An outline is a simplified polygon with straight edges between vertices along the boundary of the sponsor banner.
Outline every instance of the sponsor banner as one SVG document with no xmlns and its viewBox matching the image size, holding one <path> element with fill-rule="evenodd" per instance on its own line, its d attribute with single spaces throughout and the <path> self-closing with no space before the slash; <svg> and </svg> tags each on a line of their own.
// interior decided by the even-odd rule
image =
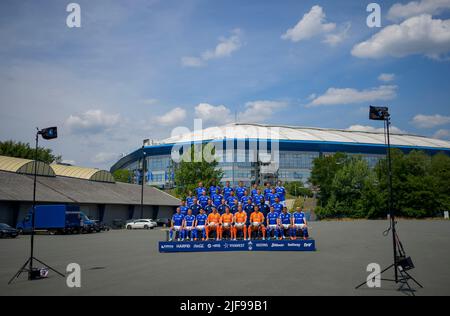
<svg viewBox="0 0 450 316">
<path fill-rule="evenodd" d="M 166 242 L 163 241 L 159 242 L 159 252 L 206 252 L 229 251 L 315 251 L 315 240 L 275 240 L 265 241 L 261 240 L 241 241 L 228 241 L 196 241 L 176 242 L 178 241 Z"/>
</svg>

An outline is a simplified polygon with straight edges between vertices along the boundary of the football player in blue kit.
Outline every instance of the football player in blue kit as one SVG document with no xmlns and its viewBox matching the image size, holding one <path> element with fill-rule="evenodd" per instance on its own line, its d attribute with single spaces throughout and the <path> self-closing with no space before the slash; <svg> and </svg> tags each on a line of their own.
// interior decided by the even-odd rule
<svg viewBox="0 0 450 316">
<path fill-rule="evenodd" d="M 249 199 L 252 203 L 252 197 L 248 195 L 248 193 L 249 192 L 245 191 L 243 196 L 242 196 L 240 200 L 241 204 L 245 204 L 249 202 L 248 201 Z"/>
<path fill-rule="evenodd" d="M 206 224 L 208 216 L 205 213 L 203 209 L 201 209 L 200 212 L 200 214 L 196 216 L 195 225 L 194 236 L 194 240 L 198 240 L 196 239 L 200 238 L 199 235 L 200 233 L 203 242 L 206 238 Z"/>
<path fill-rule="evenodd" d="M 214 208 L 216 207 L 212 204 L 212 200 L 210 198 L 207 202 L 207 204 L 203 207 L 202 207 L 205 211 L 205 212 L 208 216 L 211 212 L 212 214 L 213 208 Z"/>
<path fill-rule="evenodd" d="M 292 215 L 292 220 L 291 218 L 292 224 L 292 228 L 291 239 L 295 240 L 297 235 L 297 231 L 301 231 L 303 238 L 303 239 L 307 240 L 309 236 L 305 214 L 300 207 L 297 207 L 295 212 Z"/>
<path fill-rule="evenodd" d="M 265 200 L 264 199 L 264 195 L 262 195 L 260 190 L 258 189 L 257 189 L 255 194 L 253 196 L 252 194 L 254 204 L 260 206 L 261 206 L 262 203 L 265 203 L 261 201 Z"/>
<path fill-rule="evenodd" d="M 250 217 L 252 213 L 253 213 L 255 209 L 254 210 L 254 205 L 252 203 L 251 199 L 249 198 L 246 202 L 242 204 L 242 208 L 245 212 L 247 215 L 247 227 L 250 223 Z"/>
<path fill-rule="evenodd" d="M 256 182 L 254 185 L 253 183 L 253 187 L 250 193 L 250 194 L 253 198 L 256 194 L 259 194 L 257 193 L 258 189 L 258 185 Z"/>
<path fill-rule="evenodd" d="M 192 215 L 192 210 L 188 208 L 187 214 L 184 218 L 183 226 L 183 230 L 182 235 L 183 233 L 182 239 L 193 240 L 195 236 L 195 224 L 196 216 Z"/>
<path fill-rule="evenodd" d="M 279 198 L 278 194 L 277 194 L 275 189 L 274 188 L 270 191 L 272 192 L 268 194 L 269 202 L 270 202 L 269 204 L 271 205 L 275 203 L 276 198 Z"/>
<path fill-rule="evenodd" d="M 234 191 L 231 191 L 230 195 L 227 199 L 226 197 L 227 203 L 228 205 L 233 206 L 235 203 L 235 201 L 239 202 L 239 201 L 235 195 Z"/>
<path fill-rule="evenodd" d="M 194 203 L 193 199 L 195 198 L 192 195 L 192 191 L 189 191 L 187 196 L 186 199 L 186 206 L 189 207 Z"/>
<path fill-rule="evenodd" d="M 263 195 L 262 194 L 262 198 L 259 206 L 260 208 L 260 210 L 266 218 L 267 215 L 270 211 L 270 206 L 269 204 L 265 202 L 265 199 Z"/>
<path fill-rule="evenodd" d="M 198 198 L 203 195 L 203 191 L 204 192 L 206 193 L 206 189 L 207 188 L 203 187 L 203 183 L 201 182 L 199 182 L 198 186 L 195 190 L 195 192 Z"/>
<path fill-rule="evenodd" d="M 279 235 L 280 226 L 279 228 L 279 213 L 275 212 L 275 211 L 274 207 L 270 207 L 270 212 L 266 215 L 267 221 L 267 236 L 268 240 L 270 240 L 273 232 L 273 239 L 277 239 Z"/>
<path fill-rule="evenodd" d="M 180 206 L 180 211 L 182 215 L 186 216 L 188 212 L 189 207 L 187 205 L 186 207 L 186 202 L 183 200 L 182 199 Z"/>
<path fill-rule="evenodd" d="M 205 208 L 208 203 L 209 198 L 210 200 L 209 196 L 206 195 L 206 191 L 203 191 L 201 196 L 198 198 L 199 204 L 203 207 L 201 208 Z"/>
<path fill-rule="evenodd" d="M 238 199 L 240 201 L 246 191 L 246 187 L 244 186 L 242 181 L 240 181 L 238 187 L 236 187 L 235 192 L 236 196 Z"/>
<path fill-rule="evenodd" d="M 226 210 L 227 206 L 229 209 L 230 207 L 227 203 L 226 205 L 226 200 L 224 199 L 223 198 L 221 203 L 217 208 L 217 209 L 220 215 L 224 214 Z"/>
<path fill-rule="evenodd" d="M 265 188 L 263 192 L 265 199 L 268 205 L 269 203 L 270 205 L 270 197 L 269 197 L 272 192 L 272 189 L 269 182 L 268 181 L 265 185 Z"/>
<path fill-rule="evenodd" d="M 221 190 L 220 186 L 216 185 L 216 184 L 215 180 L 214 180 L 211 185 L 209 189 L 209 193 L 211 197 L 215 194 L 220 193 L 220 188 Z"/>
<path fill-rule="evenodd" d="M 192 205 L 191 203 L 190 208 L 192 211 L 193 215 L 197 216 L 200 212 L 201 206 L 198 202 L 198 201 L 196 197 L 194 197 L 193 200 Z"/>
<path fill-rule="evenodd" d="M 230 186 L 230 182 L 228 181 L 227 181 L 225 186 L 222 191 L 223 195 L 226 200 L 227 200 L 229 196 L 230 198 L 231 192 L 234 192 L 234 189 Z"/>
<path fill-rule="evenodd" d="M 282 181 L 278 181 L 278 185 L 276 186 L 275 190 L 280 200 L 280 203 L 284 206 L 286 206 L 285 201 L 286 190 L 285 189 L 283 185 L 282 187 Z"/>
<path fill-rule="evenodd" d="M 219 207 L 222 201 L 223 197 L 220 193 L 220 190 L 217 190 L 217 191 L 211 198 L 213 202 L 214 206 Z"/>
<path fill-rule="evenodd" d="M 291 232 L 291 214 L 287 212 L 287 208 L 285 207 L 284 206 L 280 215 L 279 215 L 280 235 L 280 239 L 285 239 L 286 237 L 286 233 L 287 231 L 290 236 Z"/>
<path fill-rule="evenodd" d="M 280 214 L 282 212 L 283 208 L 283 206 L 279 201 L 278 197 L 276 197 L 275 200 L 276 201 L 272 204 L 270 205 L 274 207 L 275 211 L 276 212 Z"/>
<path fill-rule="evenodd" d="M 235 204 L 231 205 L 230 210 L 232 214 L 234 214 L 238 212 L 239 204 L 237 198 L 235 201 L 234 199 L 234 203 Z"/>
<path fill-rule="evenodd" d="M 176 208 L 176 212 L 173 216 L 171 222 L 171 226 L 169 234 L 169 241 L 172 241 L 174 236 L 173 235 L 175 231 L 175 239 L 178 232 L 178 242 L 179 240 L 180 242 L 183 237 L 183 225 L 184 217 L 181 213 L 180 207 Z"/>
</svg>

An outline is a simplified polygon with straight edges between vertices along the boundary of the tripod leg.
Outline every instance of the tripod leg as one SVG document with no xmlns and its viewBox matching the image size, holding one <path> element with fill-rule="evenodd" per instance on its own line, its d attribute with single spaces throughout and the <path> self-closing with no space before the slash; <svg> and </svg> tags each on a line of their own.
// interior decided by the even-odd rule
<svg viewBox="0 0 450 316">
<path fill-rule="evenodd" d="M 8 285 L 10 285 L 14 279 L 18 278 L 22 272 L 27 271 L 25 268 L 28 264 L 31 259 L 32 258 L 28 258 L 27 260 L 14 276 L 9 280 Z"/>
<path fill-rule="evenodd" d="M 43 262 L 38 259 L 33 257 L 33 259 L 40 263 L 49 269 L 63 277 L 64 277 L 66 276 L 55 269 Z"/>
<path fill-rule="evenodd" d="M 415 296 L 415 290 L 411 288 L 411 287 L 408 282 L 408 278 L 405 274 L 405 271 L 399 270 L 399 272 L 401 276 L 401 282 L 400 280 L 401 285 L 398 290 L 399 291 L 407 291 L 413 296 Z M 409 288 L 406 290 L 404 289 L 405 285 Z"/>
<path fill-rule="evenodd" d="M 410 279 L 414 282 L 421 288 L 423 288 L 423 286 L 414 278 L 407 272 L 405 271 L 402 272 L 405 273 L 409 279 Z"/>
<path fill-rule="evenodd" d="M 375 277 L 379 275 L 380 275 L 388 270 L 394 266 L 394 264 L 391 264 L 391 265 L 381 271 L 381 272 L 374 276 Z M 367 283 L 367 280 L 363 282 L 356 287 L 355 288 L 355 289 L 359 289 L 362 286 Z"/>
</svg>

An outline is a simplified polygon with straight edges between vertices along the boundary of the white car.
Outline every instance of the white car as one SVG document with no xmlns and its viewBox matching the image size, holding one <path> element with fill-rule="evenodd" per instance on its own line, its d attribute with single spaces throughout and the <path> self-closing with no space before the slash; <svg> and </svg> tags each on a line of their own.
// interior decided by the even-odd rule
<svg viewBox="0 0 450 316">
<path fill-rule="evenodd" d="M 138 219 L 130 221 L 126 224 L 126 228 L 129 229 L 152 229 L 156 227 L 157 227 L 157 223 L 154 220 L 150 219 Z"/>
</svg>

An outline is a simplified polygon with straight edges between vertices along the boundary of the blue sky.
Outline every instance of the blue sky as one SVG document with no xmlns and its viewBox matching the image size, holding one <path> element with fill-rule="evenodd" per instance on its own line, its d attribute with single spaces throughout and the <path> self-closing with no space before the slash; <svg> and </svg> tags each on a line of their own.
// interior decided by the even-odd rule
<svg viewBox="0 0 450 316">
<path fill-rule="evenodd" d="M 219 125 L 233 121 L 237 112 L 238 121 L 368 130 L 381 127 L 367 118 L 368 105 L 389 105 L 396 131 L 450 139 L 450 0 L 380 1 L 382 28 L 369 28 L 366 23 L 368 1 L 291 1 L 231 0 L 77 1 L 81 8 L 81 28 L 67 28 L 66 23 L 68 1 L 5 1 L 0 3 L 0 140 L 13 139 L 32 143 L 35 126 L 59 125 L 60 139 L 45 144 L 65 159 L 79 165 L 109 168 L 119 155 L 139 147 L 144 138 L 162 139 L 169 136 L 175 126 L 192 127 L 194 117 L 204 118 L 204 126 Z"/>
</svg>

